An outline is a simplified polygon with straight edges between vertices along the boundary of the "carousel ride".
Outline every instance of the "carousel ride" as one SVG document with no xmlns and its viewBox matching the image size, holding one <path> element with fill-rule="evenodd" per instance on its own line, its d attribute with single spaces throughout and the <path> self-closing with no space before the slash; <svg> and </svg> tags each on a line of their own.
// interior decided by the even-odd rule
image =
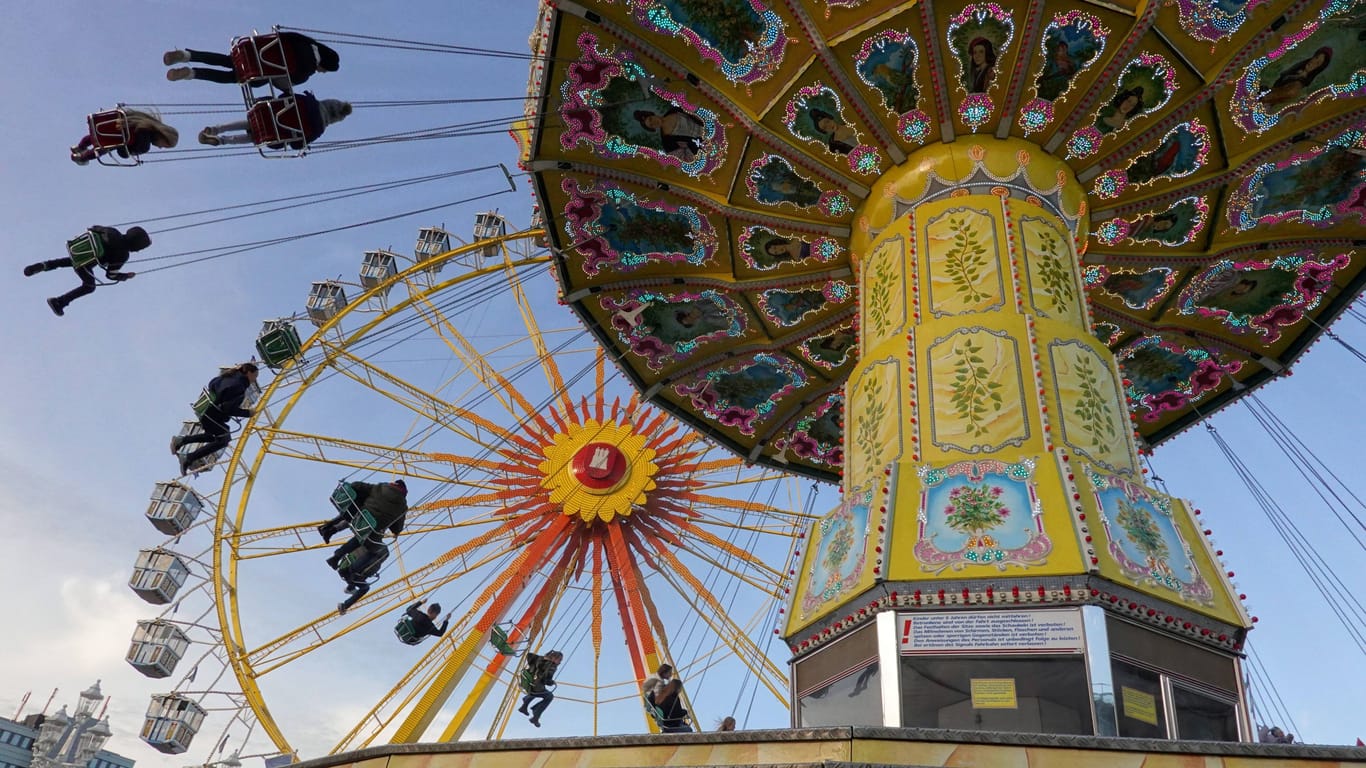
<svg viewBox="0 0 1366 768">
<path fill-rule="evenodd" d="M 692 680 L 718 665 L 789 706 L 788 676 L 763 640 L 777 623 L 799 661 L 832 646 L 891 609 L 1091 604 L 1221 653 L 1241 651 L 1249 619 L 1187 507 L 1143 485 L 1139 456 L 1280 375 L 1361 292 L 1365 161 L 1361 3 L 935 3 L 634 0 L 623 4 L 546 3 L 535 30 L 526 119 L 513 127 L 545 227 L 507 235 L 500 217 L 482 218 L 471 242 L 452 247 L 441 229 L 424 230 L 412 255 L 368 251 L 357 281 L 315 283 L 304 313 L 266 323 L 257 350 L 277 373 L 225 456 L 222 488 L 202 493 L 185 480 L 158 484 L 148 516 L 171 540 L 140 554 L 133 589 L 166 612 L 138 626 L 128 658 L 144 674 L 178 680 L 149 710 L 143 739 L 167 753 L 185 752 L 208 711 L 221 708 L 288 757 L 313 724 L 292 688 L 342 667 L 360 705 L 330 750 L 464 735 L 472 727 L 500 736 L 518 702 L 519 654 L 561 646 L 570 656 L 554 706 L 583 733 L 614 732 L 620 712 L 655 730 L 639 703 L 639 680 L 667 660 Z M 338 479 L 407 479 L 410 522 L 369 594 L 342 616 L 330 608 L 339 584 L 286 597 L 277 586 L 325 556 L 314 530 Z M 440 586 L 460 608 L 446 636 L 404 656 L 373 651 L 403 608 Z M 926 510 L 983 479 L 1000 480 L 1023 506 L 930 520 Z M 846 502 L 814 524 L 792 476 L 840 484 Z M 570 307 L 593 337 L 543 330 L 554 298 Z M 317 510 L 294 509 L 286 486 L 317 488 Z M 516 307 L 517 329 L 484 315 L 495 303 Z M 621 376 L 636 392 L 607 398 L 603 386 Z M 812 540 L 798 568 L 793 541 L 810 528 Z M 178 613 L 186 595 L 198 595 L 204 615 Z M 212 537 L 191 555 L 180 537 Z M 188 671 L 182 663 L 192 645 L 205 649 Z M 218 678 L 196 684 L 201 664 Z"/>
</svg>

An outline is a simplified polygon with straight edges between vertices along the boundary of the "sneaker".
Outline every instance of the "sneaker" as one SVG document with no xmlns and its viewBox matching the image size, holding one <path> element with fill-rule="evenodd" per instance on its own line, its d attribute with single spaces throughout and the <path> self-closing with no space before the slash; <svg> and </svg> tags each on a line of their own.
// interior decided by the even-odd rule
<svg viewBox="0 0 1366 768">
<path fill-rule="evenodd" d="M 48 298 L 47 303 L 53 313 L 60 317 L 64 315 L 65 304 L 63 304 L 59 298 Z"/>
<path fill-rule="evenodd" d="M 31 264 L 24 267 L 23 273 L 26 277 L 34 275 L 44 271 L 44 265 L 41 263 L 34 263 L 36 264 Z"/>
<path fill-rule="evenodd" d="M 530 720 L 530 723 L 534 726 L 538 728 L 540 727 L 540 722 L 538 717 L 533 716 Z"/>
<path fill-rule="evenodd" d="M 316 527 L 325 544 L 330 543 L 330 539 L 334 532 L 330 524 L 326 522 Z"/>
<path fill-rule="evenodd" d="M 180 436 L 172 436 L 170 440 L 170 450 L 172 454 L 177 454 L 183 443 L 183 438 Z"/>
<path fill-rule="evenodd" d="M 337 608 L 338 614 L 344 616 L 346 613 L 349 607 L 346 602 L 342 602 L 337 604 Z"/>
<path fill-rule="evenodd" d="M 170 66 L 176 64 L 190 62 L 190 55 L 188 51 L 178 49 L 164 53 L 163 58 L 163 65 Z"/>
<path fill-rule="evenodd" d="M 168 70 L 166 74 L 167 81 L 175 81 L 194 79 L 194 72 L 189 68 L 180 67 Z"/>
<path fill-rule="evenodd" d="M 183 476 L 191 473 L 190 462 L 186 456 L 180 456 L 179 459 L 180 474 Z"/>
<path fill-rule="evenodd" d="M 528 715 L 530 714 L 525 703 L 520 707 L 518 708 L 518 712 L 524 715 Z"/>
<path fill-rule="evenodd" d="M 199 143 L 210 146 L 218 146 L 222 143 L 215 131 L 210 128 L 205 128 L 199 133 L 198 138 Z"/>
<path fill-rule="evenodd" d="M 327 565 L 334 570 L 336 570 L 340 563 L 340 558 L 335 555 L 327 557 L 326 561 Z"/>
</svg>

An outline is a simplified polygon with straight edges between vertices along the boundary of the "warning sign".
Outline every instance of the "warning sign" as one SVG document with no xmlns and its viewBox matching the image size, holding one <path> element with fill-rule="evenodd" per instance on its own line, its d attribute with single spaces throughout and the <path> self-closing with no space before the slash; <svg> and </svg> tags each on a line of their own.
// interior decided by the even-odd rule
<svg viewBox="0 0 1366 768">
<path fill-rule="evenodd" d="M 1018 709 L 1015 680 L 1011 678 L 974 678 L 970 680 L 971 705 L 975 709 Z"/>
<path fill-rule="evenodd" d="M 952 655 L 985 651 L 1002 652 L 1035 652 L 1080 653 L 1084 645 L 1080 612 L 1072 609 L 1057 610 L 1036 610 L 920 613 L 899 615 L 901 653 L 905 655 Z"/>
</svg>

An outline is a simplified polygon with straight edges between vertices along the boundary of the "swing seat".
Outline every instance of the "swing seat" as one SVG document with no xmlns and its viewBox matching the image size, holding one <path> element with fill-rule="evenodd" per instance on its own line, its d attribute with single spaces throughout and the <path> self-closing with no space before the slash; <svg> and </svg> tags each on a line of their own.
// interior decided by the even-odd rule
<svg viewBox="0 0 1366 768">
<path fill-rule="evenodd" d="M 355 490 L 348 482 L 341 481 L 331 494 L 330 500 L 337 512 L 345 517 L 354 535 L 364 540 L 370 540 L 378 531 L 377 522 L 372 513 L 360 507 Z"/>
<path fill-rule="evenodd" d="M 680 718 L 668 719 L 662 709 L 651 701 L 647 696 L 642 695 L 642 701 L 647 712 L 659 728 L 662 733 L 690 733 L 694 731 L 689 722 L 690 714 Z"/>
<path fill-rule="evenodd" d="M 416 634 L 411 617 L 405 615 L 399 620 L 394 629 L 395 634 L 399 641 L 406 645 L 416 645 L 420 643 L 421 637 Z"/>
<path fill-rule="evenodd" d="M 217 398 L 206 386 L 192 406 L 196 417 L 202 418 L 209 409 L 217 404 Z"/>
<path fill-rule="evenodd" d="M 274 78 L 289 78 L 289 54 L 278 33 L 269 33 L 236 38 L 233 42 L 230 54 L 236 79 L 239 84 L 250 85 Z"/>
<path fill-rule="evenodd" d="M 121 107 L 91 114 L 87 118 L 88 134 L 92 141 L 91 149 L 95 150 L 97 162 L 103 165 L 122 166 L 133 166 L 141 164 L 141 159 L 127 150 L 131 137 L 128 130 L 125 112 Z"/>
<path fill-rule="evenodd" d="M 502 655 L 513 657 L 521 656 L 521 652 L 509 638 L 508 632 L 501 626 L 494 626 L 490 631 L 490 644 Z"/>
<path fill-rule="evenodd" d="M 365 545 L 347 554 L 339 563 L 337 569 L 338 574 L 349 584 L 363 585 L 368 583 L 375 577 L 390 554 L 388 546 L 380 542 L 367 542 Z"/>
<path fill-rule="evenodd" d="M 103 240 L 92 232 L 88 231 L 67 242 L 67 251 L 72 261 L 73 268 L 78 270 L 84 268 L 96 266 L 104 252 Z"/>
<path fill-rule="evenodd" d="M 532 671 L 529 667 L 524 667 L 519 674 L 519 686 L 524 693 L 534 693 L 534 679 Z"/>
<path fill-rule="evenodd" d="M 248 129 L 253 142 L 263 156 L 270 156 L 265 150 L 279 150 L 278 156 L 301 156 L 306 151 L 310 138 L 321 135 L 323 126 L 319 125 L 301 109 L 295 97 L 285 96 L 255 102 L 248 112 Z"/>
</svg>

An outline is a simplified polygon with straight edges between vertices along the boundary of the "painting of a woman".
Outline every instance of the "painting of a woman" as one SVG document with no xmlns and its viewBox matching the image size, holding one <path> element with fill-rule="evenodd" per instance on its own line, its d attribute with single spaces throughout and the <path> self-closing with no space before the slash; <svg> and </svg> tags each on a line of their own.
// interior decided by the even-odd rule
<svg viewBox="0 0 1366 768">
<path fill-rule="evenodd" d="M 1078 70 L 1078 64 L 1073 60 L 1067 40 L 1057 39 L 1049 46 L 1049 54 L 1042 72 L 1036 82 L 1039 98 L 1049 101 L 1055 100 L 1066 90 Z"/>
<path fill-rule="evenodd" d="M 786 262 L 798 262 L 809 258 L 811 254 L 811 245 L 799 239 L 780 237 L 774 237 L 763 244 L 761 257 L 755 260 L 762 266 L 771 266 Z"/>
<path fill-rule="evenodd" d="M 1322 46 L 1307 58 L 1289 67 L 1280 74 L 1271 87 L 1257 97 L 1262 105 L 1270 110 L 1298 99 L 1303 95 L 1313 82 L 1331 63 L 1334 51 L 1328 46 Z"/>
<path fill-rule="evenodd" d="M 705 124 L 703 120 L 677 107 L 671 107 L 662 115 L 650 110 L 637 110 L 632 114 L 635 119 L 645 130 L 658 132 L 664 152 L 685 162 L 693 162 L 701 148 L 701 144 L 705 129 Z"/>
<path fill-rule="evenodd" d="M 1135 86 L 1118 92 L 1108 106 L 1099 112 L 1095 126 L 1103 135 L 1123 129 L 1131 119 L 1144 110 L 1144 89 L 1140 86 Z"/>
<path fill-rule="evenodd" d="M 810 117 L 813 124 L 826 138 L 827 145 L 830 150 L 839 154 L 849 154 L 858 144 L 857 135 L 854 129 L 838 120 L 835 116 L 821 109 L 811 108 Z"/>
<path fill-rule="evenodd" d="M 988 89 L 992 82 L 997 55 L 993 44 L 984 37 L 976 37 L 968 45 L 969 63 L 965 73 L 965 86 L 970 93 L 985 93 Z"/>
</svg>

